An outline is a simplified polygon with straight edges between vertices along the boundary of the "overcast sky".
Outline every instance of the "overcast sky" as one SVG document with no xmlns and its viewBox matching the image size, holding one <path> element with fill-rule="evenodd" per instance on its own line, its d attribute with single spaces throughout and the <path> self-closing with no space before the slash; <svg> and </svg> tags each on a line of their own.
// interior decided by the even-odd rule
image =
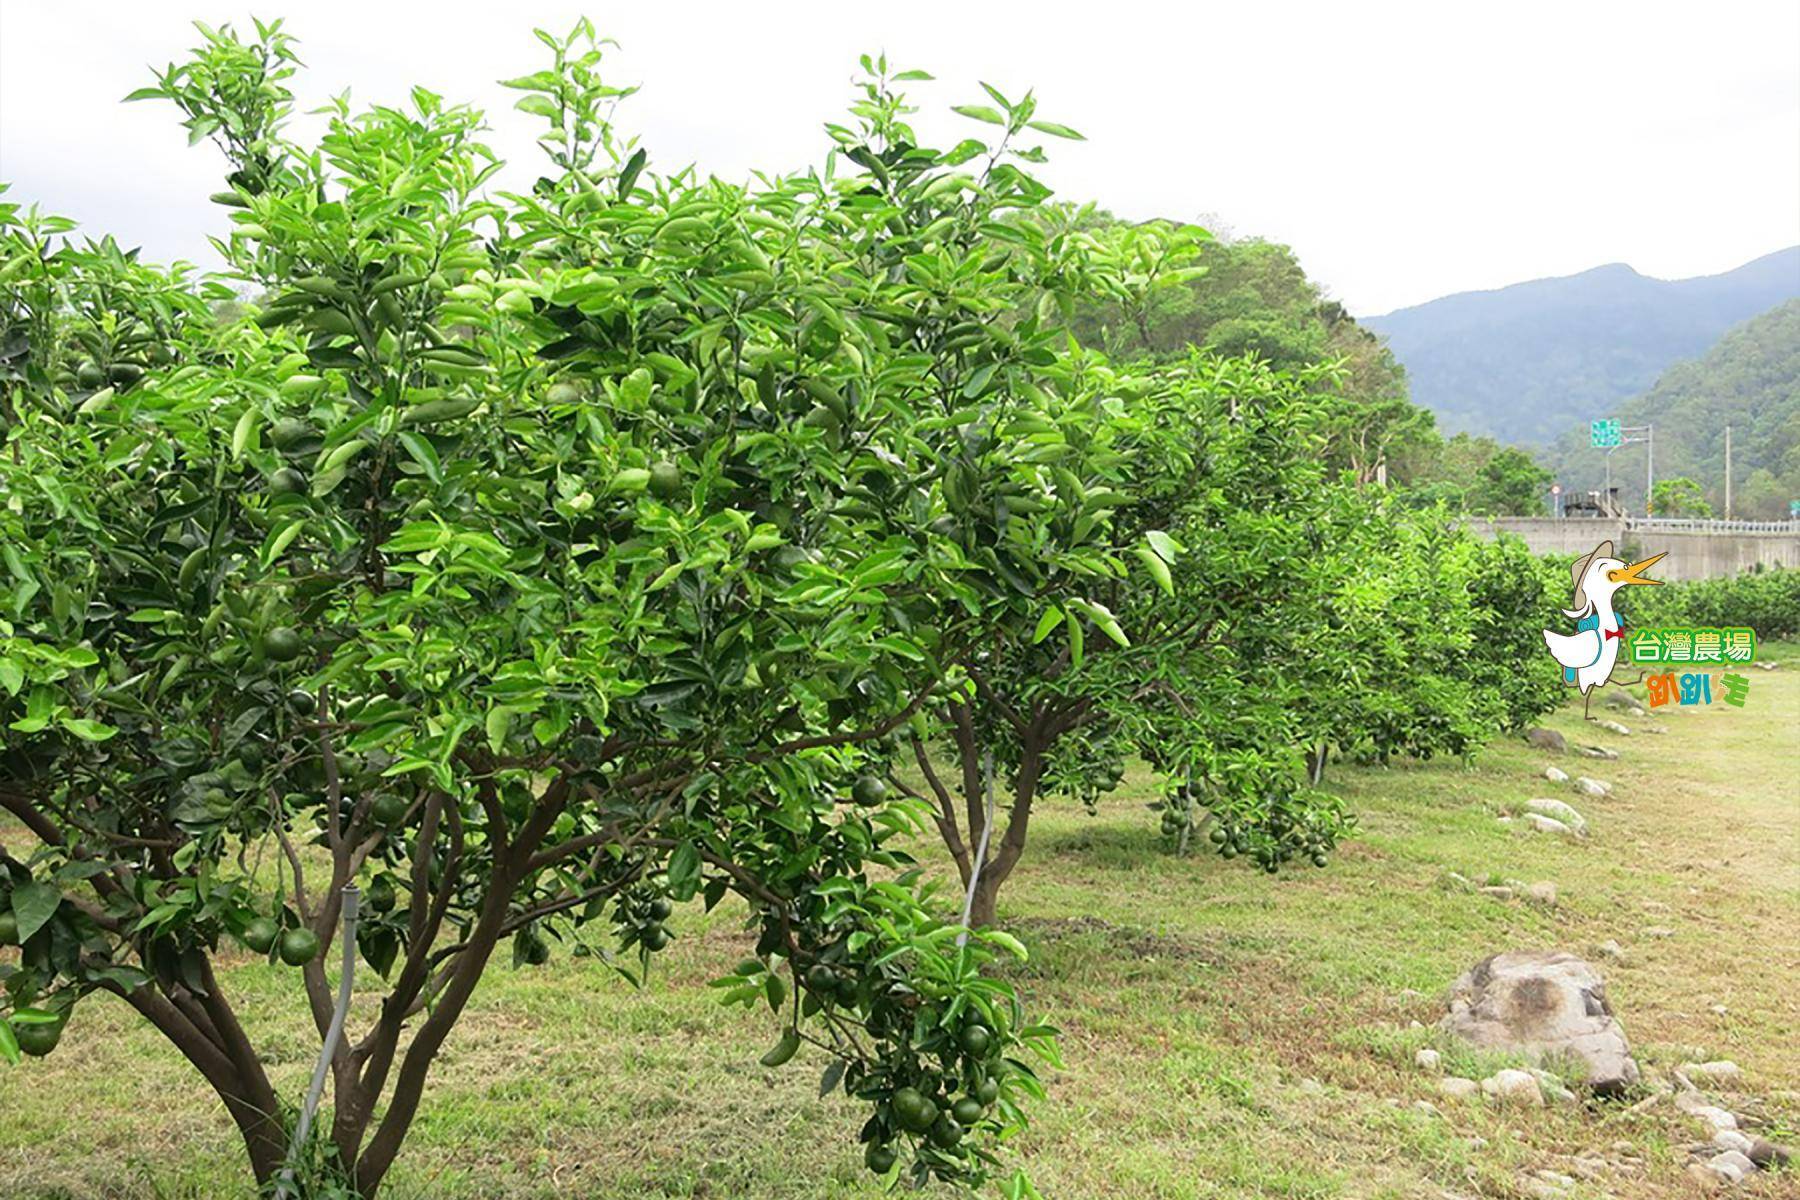
<svg viewBox="0 0 1800 1200">
<path fill-rule="evenodd" d="M 620 44 L 608 73 L 645 89 L 621 109 L 620 124 L 644 137 L 654 170 L 693 163 L 727 178 L 818 162 L 828 146 L 820 125 L 841 111 L 859 52 L 886 48 L 892 61 L 933 71 L 939 81 L 920 87 L 921 133 L 949 142 L 966 122 L 941 115 L 950 104 L 977 101 L 982 78 L 1013 94 L 1035 87 L 1042 116 L 1083 130 L 1087 143 L 1055 143 L 1043 177 L 1065 198 L 1097 201 L 1126 217 L 1179 217 L 1292 244 L 1310 274 L 1361 316 L 1437 297 L 1620 261 L 1664 279 L 1715 273 L 1800 240 L 1800 2 L 1770 3 L 1120 3 L 653 3 L 554 4 L 308 0 L 249 9 L 201 0 L 0 0 L 0 176 L 14 191 L 163 258 L 212 261 L 203 235 L 226 228 L 224 212 L 204 201 L 223 171 L 210 146 L 189 149 L 168 105 L 116 103 L 196 39 L 188 23 L 288 14 L 308 68 L 298 87 L 305 102 L 348 88 L 362 101 L 399 101 L 413 82 L 487 108 L 500 154 L 535 171 L 531 123 L 493 81 L 541 66 L 533 25 L 564 29 L 583 11 Z"/>
</svg>

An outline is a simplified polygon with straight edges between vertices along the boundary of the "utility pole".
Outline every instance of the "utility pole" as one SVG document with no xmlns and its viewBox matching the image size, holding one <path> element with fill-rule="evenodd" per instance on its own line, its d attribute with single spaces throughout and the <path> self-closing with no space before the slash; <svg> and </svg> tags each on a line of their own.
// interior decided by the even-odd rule
<svg viewBox="0 0 1800 1200">
<path fill-rule="evenodd" d="M 1729 521 L 1732 517 L 1732 487 L 1731 464 L 1731 427 L 1729 423 L 1725 428 L 1725 480 L 1724 484 L 1725 508 L 1724 518 Z"/>
<path fill-rule="evenodd" d="M 1653 470 L 1654 428 L 1653 424 L 1647 424 L 1645 429 L 1647 449 L 1646 468 L 1646 494 L 1645 513 L 1647 518 L 1652 515 L 1651 498 L 1653 494 Z"/>
</svg>

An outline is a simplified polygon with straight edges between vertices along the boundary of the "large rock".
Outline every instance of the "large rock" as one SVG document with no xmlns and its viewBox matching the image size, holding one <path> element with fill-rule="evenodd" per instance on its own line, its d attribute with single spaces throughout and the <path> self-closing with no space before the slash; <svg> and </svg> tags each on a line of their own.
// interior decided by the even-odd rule
<svg viewBox="0 0 1800 1200">
<path fill-rule="evenodd" d="M 1502 952 L 1478 963 L 1451 985 L 1448 1012 L 1439 1027 L 1482 1048 L 1523 1054 L 1534 1060 L 1568 1054 L 1585 1064 L 1587 1086 L 1600 1093 L 1619 1091 L 1638 1081 L 1639 1073 L 1623 1029 L 1608 1007 L 1603 977 L 1583 959 L 1566 952 Z"/>
</svg>

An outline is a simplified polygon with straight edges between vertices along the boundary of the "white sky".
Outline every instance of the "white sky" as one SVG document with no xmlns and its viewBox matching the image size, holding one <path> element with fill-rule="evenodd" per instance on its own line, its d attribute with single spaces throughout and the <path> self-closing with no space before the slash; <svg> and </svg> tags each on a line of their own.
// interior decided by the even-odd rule
<svg viewBox="0 0 1800 1200">
<path fill-rule="evenodd" d="M 946 145 L 970 123 L 939 115 L 952 103 L 980 102 L 979 78 L 1013 95 L 1035 87 L 1042 116 L 1083 130 L 1087 143 L 1053 142 L 1043 177 L 1068 199 L 1094 199 L 1124 216 L 1199 219 L 1294 245 L 1308 271 L 1359 315 L 1618 260 L 1665 279 L 1721 271 L 1800 240 L 1800 3 L 1272 3 L 853 3 L 510 3 L 272 0 L 259 16 L 287 15 L 308 66 L 299 93 L 308 102 L 349 87 L 355 99 L 399 101 L 413 82 L 488 109 L 497 151 L 536 172 L 531 124 L 493 82 L 543 65 L 533 24 L 564 30 L 582 10 L 623 46 L 609 59 L 612 78 L 645 86 L 620 112 L 620 125 L 643 135 L 654 170 L 693 163 L 727 177 L 818 162 L 829 145 L 819 127 L 842 111 L 858 53 L 886 48 L 892 61 L 933 71 L 939 82 L 919 86 L 921 133 Z M 224 172 L 209 145 L 188 149 L 170 105 L 116 102 L 196 40 L 189 18 L 249 26 L 247 9 L 201 0 L 0 0 L 0 179 L 14 184 L 10 199 L 35 200 L 159 257 L 212 262 L 203 235 L 226 227 L 224 211 L 205 202 Z"/>
</svg>

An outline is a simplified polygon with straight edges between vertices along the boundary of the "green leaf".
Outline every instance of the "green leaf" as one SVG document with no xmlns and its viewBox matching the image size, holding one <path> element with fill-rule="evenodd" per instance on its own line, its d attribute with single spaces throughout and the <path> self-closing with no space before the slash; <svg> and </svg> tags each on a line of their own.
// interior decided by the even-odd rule
<svg viewBox="0 0 1800 1200">
<path fill-rule="evenodd" d="M 497 755 L 501 752 L 513 722 L 514 712 L 511 708 L 504 706 L 495 706 L 487 713 L 484 725 L 490 749 Z"/>
<path fill-rule="evenodd" d="M 20 1050 L 14 1033 L 9 1022 L 0 1017 L 0 1056 L 10 1065 L 17 1066 L 21 1061 Z"/>
<path fill-rule="evenodd" d="M 241 460 L 247 448 L 251 446 L 260 418 L 260 410 L 251 404 L 240 416 L 234 426 L 231 443 L 231 456 L 234 461 Z"/>
<path fill-rule="evenodd" d="M 1175 595 L 1169 564 L 1158 554 L 1148 546 L 1133 547 L 1133 553 L 1145 566 L 1161 589 L 1170 596 Z"/>
<path fill-rule="evenodd" d="M 116 728 L 101 722 L 86 718 L 62 718 L 60 724 L 67 731 L 84 741 L 96 743 L 105 741 L 118 734 Z"/>
<path fill-rule="evenodd" d="M 1027 127 L 1055 137 L 1071 140 L 1086 140 L 1082 134 L 1068 126 L 1053 122 L 1038 120 L 1027 121 Z"/>
<path fill-rule="evenodd" d="M 409 455 L 425 472 L 428 478 L 434 483 L 443 483 L 443 477 L 440 459 L 428 438 L 414 431 L 404 431 L 398 434 L 398 439 Z"/>
<path fill-rule="evenodd" d="M 61 892 L 53 886 L 36 880 L 17 886 L 12 893 L 12 909 L 18 925 L 18 939 L 22 943 L 30 938 L 53 917 L 62 899 Z"/>
<path fill-rule="evenodd" d="M 670 856 L 668 871 L 670 897 L 678 902 L 684 902 L 693 898 L 697 891 L 700 880 L 701 857 L 697 848 L 692 841 L 682 841 Z"/>
<path fill-rule="evenodd" d="M 638 177 L 645 165 L 647 159 L 645 150 L 640 148 L 634 153 L 619 173 L 617 193 L 621 201 L 628 200 Z"/>
<path fill-rule="evenodd" d="M 1039 644 L 1065 620 L 1065 614 L 1060 607 L 1052 605 L 1040 618 L 1033 635 L 1032 640 L 1033 644 Z"/>
<path fill-rule="evenodd" d="M 979 932 L 977 936 L 983 940 L 1005 948 L 1022 963 L 1029 961 L 1029 954 L 1024 944 L 1016 936 L 1001 930 L 990 929 Z"/>
<path fill-rule="evenodd" d="M 952 111 L 964 116 L 983 122 L 999 125 L 1004 125 L 1006 120 L 1003 114 L 992 107 L 977 105 L 960 105 L 953 106 Z"/>
</svg>

